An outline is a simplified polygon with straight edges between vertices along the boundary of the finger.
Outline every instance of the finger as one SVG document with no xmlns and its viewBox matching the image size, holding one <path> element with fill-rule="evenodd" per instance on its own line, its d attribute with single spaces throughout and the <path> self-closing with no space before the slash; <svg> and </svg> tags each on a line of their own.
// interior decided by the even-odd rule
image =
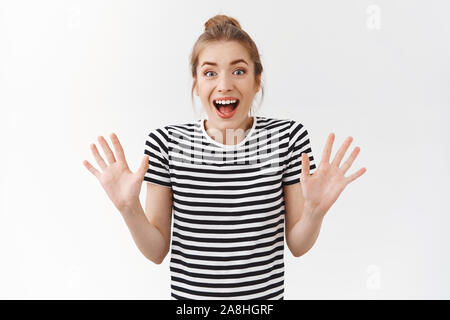
<svg viewBox="0 0 450 320">
<path fill-rule="evenodd" d="M 365 168 L 361 168 L 361 169 L 354 173 L 348 177 L 347 178 L 347 184 L 351 183 L 353 181 L 358 178 L 368 170 Z"/>
<path fill-rule="evenodd" d="M 336 154 L 334 159 L 332 163 L 332 165 L 339 167 L 342 160 L 348 148 L 353 140 L 353 137 L 349 136 L 344 142 Z"/>
<path fill-rule="evenodd" d="M 101 156 L 95 144 L 90 144 L 91 150 L 96 160 L 96 161 L 102 170 L 103 172 L 107 167 L 107 165 L 104 160 Z"/>
<path fill-rule="evenodd" d="M 329 163 L 330 159 L 331 151 L 332 151 L 332 147 L 335 137 L 334 133 L 330 133 L 327 139 L 326 143 L 324 147 L 323 154 L 321 161 L 321 162 L 325 163 Z"/>
<path fill-rule="evenodd" d="M 127 164 L 125 156 L 124 151 L 116 134 L 114 133 L 113 132 L 110 136 L 110 138 L 113 144 L 114 149 L 116 153 L 118 160 L 123 162 L 126 164 Z"/>
<path fill-rule="evenodd" d="M 310 174 L 309 166 L 310 168 L 309 156 L 304 152 L 300 155 L 302 156 L 301 160 L 302 164 L 301 175 L 301 179 L 302 181 L 306 181 L 308 178 Z"/>
<path fill-rule="evenodd" d="M 144 178 L 146 172 L 147 172 L 149 165 L 149 157 L 148 155 L 144 155 L 144 157 L 141 162 L 138 172 L 140 177 Z"/>
<path fill-rule="evenodd" d="M 344 163 L 341 168 L 341 169 L 344 173 L 348 171 L 348 170 L 351 166 L 359 153 L 360 152 L 360 148 L 359 147 L 355 147 L 349 157 Z"/>
<path fill-rule="evenodd" d="M 95 168 L 86 160 L 85 161 L 84 159 L 83 164 L 92 174 L 98 178 L 100 177 L 101 173 Z"/>
<path fill-rule="evenodd" d="M 104 137 L 99 135 L 98 140 L 102 148 L 107 159 L 109 164 L 112 164 L 117 161 L 116 160 L 113 153 Z"/>
</svg>

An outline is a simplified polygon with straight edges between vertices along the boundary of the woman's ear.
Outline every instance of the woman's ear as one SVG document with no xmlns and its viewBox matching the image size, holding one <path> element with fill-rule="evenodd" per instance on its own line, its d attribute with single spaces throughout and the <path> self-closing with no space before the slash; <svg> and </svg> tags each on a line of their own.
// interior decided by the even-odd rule
<svg viewBox="0 0 450 320">
<path fill-rule="evenodd" d="M 257 93 L 260 89 L 261 81 L 261 75 L 260 75 L 256 77 L 256 81 L 255 90 Z"/>
<path fill-rule="evenodd" d="M 193 79 L 194 85 L 194 91 L 196 96 L 199 96 L 198 92 L 197 83 L 196 79 L 195 78 Z"/>
</svg>

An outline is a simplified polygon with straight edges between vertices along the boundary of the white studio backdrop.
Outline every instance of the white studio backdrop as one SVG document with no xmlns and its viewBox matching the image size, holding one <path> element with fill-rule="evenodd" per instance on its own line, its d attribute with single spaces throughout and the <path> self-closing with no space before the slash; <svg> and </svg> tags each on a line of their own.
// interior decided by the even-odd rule
<svg viewBox="0 0 450 320">
<path fill-rule="evenodd" d="M 0 1 L 0 299 L 170 299 L 169 254 L 161 265 L 155 265 L 139 252 L 123 219 L 95 178 L 81 163 L 86 159 L 97 166 L 89 148 L 99 135 L 117 134 L 123 145 L 132 170 L 136 169 L 142 158 L 146 136 L 151 129 L 165 125 L 192 121 L 200 117 L 201 105 L 197 97 L 195 110 L 190 103 L 191 77 L 189 71 L 189 55 L 208 18 L 220 13 L 235 17 L 255 41 L 260 51 L 264 70 L 265 98 L 256 115 L 299 120 L 308 128 L 314 157 L 319 165 L 326 138 L 331 131 L 337 134 L 331 158 L 347 136 L 354 138 L 344 160 L 357 145 L 362 149 L 348 174 L 366 166 L 367 172 L 348 186 L 326 216 L 317 242 L 309 252 L 295 259 L 286 248 L 285 299 L 450 299 L 449 171 L 450 65 L 450 5 L 448 1 L 377 0 L 343 1 L 59 1 L 10 1 Z M 143 204 L 146 187 L 144 183 L 140 197 Z"/>
</svg>

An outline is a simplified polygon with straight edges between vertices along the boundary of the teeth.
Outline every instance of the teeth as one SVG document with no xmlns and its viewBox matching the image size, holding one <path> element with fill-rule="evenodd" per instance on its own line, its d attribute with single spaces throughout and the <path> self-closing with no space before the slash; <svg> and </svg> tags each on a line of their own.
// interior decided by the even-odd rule
<svg viewBox="0 0 450 320">
<path fill-rule="evenodd" d="M 218 104 L 222 104 L 224 105 L 232 103 L 236 103 L 237 100 L 217 100 L 214 102 Z"/>
</svg>

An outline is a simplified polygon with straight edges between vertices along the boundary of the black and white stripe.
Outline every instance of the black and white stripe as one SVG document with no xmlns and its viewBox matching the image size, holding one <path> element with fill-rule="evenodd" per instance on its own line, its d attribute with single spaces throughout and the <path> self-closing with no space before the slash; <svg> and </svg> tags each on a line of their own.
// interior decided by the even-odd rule
<svg viewBox="0 0 450 320">
<path fill-rule="evenodd" d="M 254 117 L 253 125 L 242 142 L 235 146 L 227 146 L 216 142 L 206 132 L 203 125 L 204 119 L 191 123 L 167 126 L 153 130 L 147 137 L 144 153 L 149 155 L 149 168 L 143 180 L 172 188 L 173 196 L 173 224 L 170 266 L 172 299 L 282 299 L 284 294 L 284 213 L 283 186 L 300 182 L 301 153 L 306 153 L 310 160 L 310 174 L 314 173 L 316 168 L 307 131 L 300 122 L 260 117 Z"/>
</svg>

